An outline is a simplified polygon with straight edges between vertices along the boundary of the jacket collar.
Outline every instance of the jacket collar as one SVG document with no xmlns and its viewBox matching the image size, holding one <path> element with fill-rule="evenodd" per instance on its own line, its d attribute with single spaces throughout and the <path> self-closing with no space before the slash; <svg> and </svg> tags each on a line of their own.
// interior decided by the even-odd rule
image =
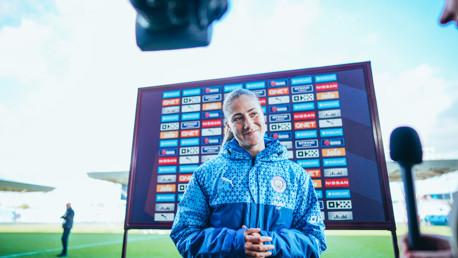
<svg viewBox="0 0 458 258">
<path fill-rule="evenodd" d="M 256 159 L 266 162 L 267 161 L 272 161 L 283 160 L 288 158 L 287 153 L 286 147 L 285 147 L 277 140 L 269 137 L 265 137 L 264 140 L 266 148 L 264 150 L 257 154 Z M 223 150 L 222 155 L 230 159 L 240 159 L 251 160 L 252 158 L 251 154 L 246 150 L 238 144 L 237 140 L 235 138 L 223 145 Z"/>
</svg>

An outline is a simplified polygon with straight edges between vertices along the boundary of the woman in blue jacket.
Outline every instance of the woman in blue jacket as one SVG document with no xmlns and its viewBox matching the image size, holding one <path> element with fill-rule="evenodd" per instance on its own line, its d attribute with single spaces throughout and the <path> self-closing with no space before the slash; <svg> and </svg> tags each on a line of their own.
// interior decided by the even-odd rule
<svg viewBox="0 0 458 258">
<path fill-rule="evenodd" d="M 310 177 L 304 169 L 287 158 L 287 150 L 278 140 L 264 137 L 266 130 L 264 115 L 257 97 L 249 90 L 237 89 L 227 96 L 223 105 L 223 110 L 226 121 L 226 134 L 221 153 L 215 158 L 204 163 L 195 171 L 179 206 L 170 236 L 183 257 L 243 257 L 249 256 L 264 257 L 318 257 L 326 248 L 323 223 L 315 191 Z"/>
</svg>

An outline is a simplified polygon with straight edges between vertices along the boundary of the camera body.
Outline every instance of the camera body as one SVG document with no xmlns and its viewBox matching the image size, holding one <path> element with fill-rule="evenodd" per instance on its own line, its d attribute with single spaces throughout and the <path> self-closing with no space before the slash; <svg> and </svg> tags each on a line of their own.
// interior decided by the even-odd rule
<svg viewBox="0 0 458 258">
<path fill-rule="evenodd" d="M 166 50 L 207 46 L 211 40 L 213 21 L 220 19 L 227 10 L 228 6 L 227 0 L 130 0 L 132 4 L 137 11 L 136 32 L 136 39 L 138 47 L 143 51 Z"/>
</svg>

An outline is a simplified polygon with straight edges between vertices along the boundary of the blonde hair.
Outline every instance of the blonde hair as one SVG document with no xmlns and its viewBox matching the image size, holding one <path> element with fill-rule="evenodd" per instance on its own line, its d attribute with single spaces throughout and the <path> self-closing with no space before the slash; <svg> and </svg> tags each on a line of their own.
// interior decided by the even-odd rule
<svg viewBox="0 0 458 258">
<path fill-rule="evenodd" d="M 225 120 L 228 121 L 228 117 L 231 110 L 231 107 L 234 100 L 244 95 L 248 96 L 254 99 L 259 106 L 261 106 L 258 97 L 251 91 L 244 89 L 236 89 L 226 96 L 223 103 L 223 111 Z M 222 143 L 222 147 L 227 142 L 233 139 L 234 135 L 230 128 L 226 126 L 225 131 L 225 135 Z"/>
</svg>

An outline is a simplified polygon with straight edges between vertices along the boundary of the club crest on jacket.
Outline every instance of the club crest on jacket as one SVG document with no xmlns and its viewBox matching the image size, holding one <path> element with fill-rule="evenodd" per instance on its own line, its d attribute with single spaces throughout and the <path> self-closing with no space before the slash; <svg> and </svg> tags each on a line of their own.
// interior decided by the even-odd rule
<svg viewBox="0 0 458 258">
<path fill-rule="evenodd" d="M 286 180 L 279 176 L 274 176 L 271 180 L 271 185 L 274 190 L 279 193 L 283 193 L 286 189 Z"/>
</svg>

